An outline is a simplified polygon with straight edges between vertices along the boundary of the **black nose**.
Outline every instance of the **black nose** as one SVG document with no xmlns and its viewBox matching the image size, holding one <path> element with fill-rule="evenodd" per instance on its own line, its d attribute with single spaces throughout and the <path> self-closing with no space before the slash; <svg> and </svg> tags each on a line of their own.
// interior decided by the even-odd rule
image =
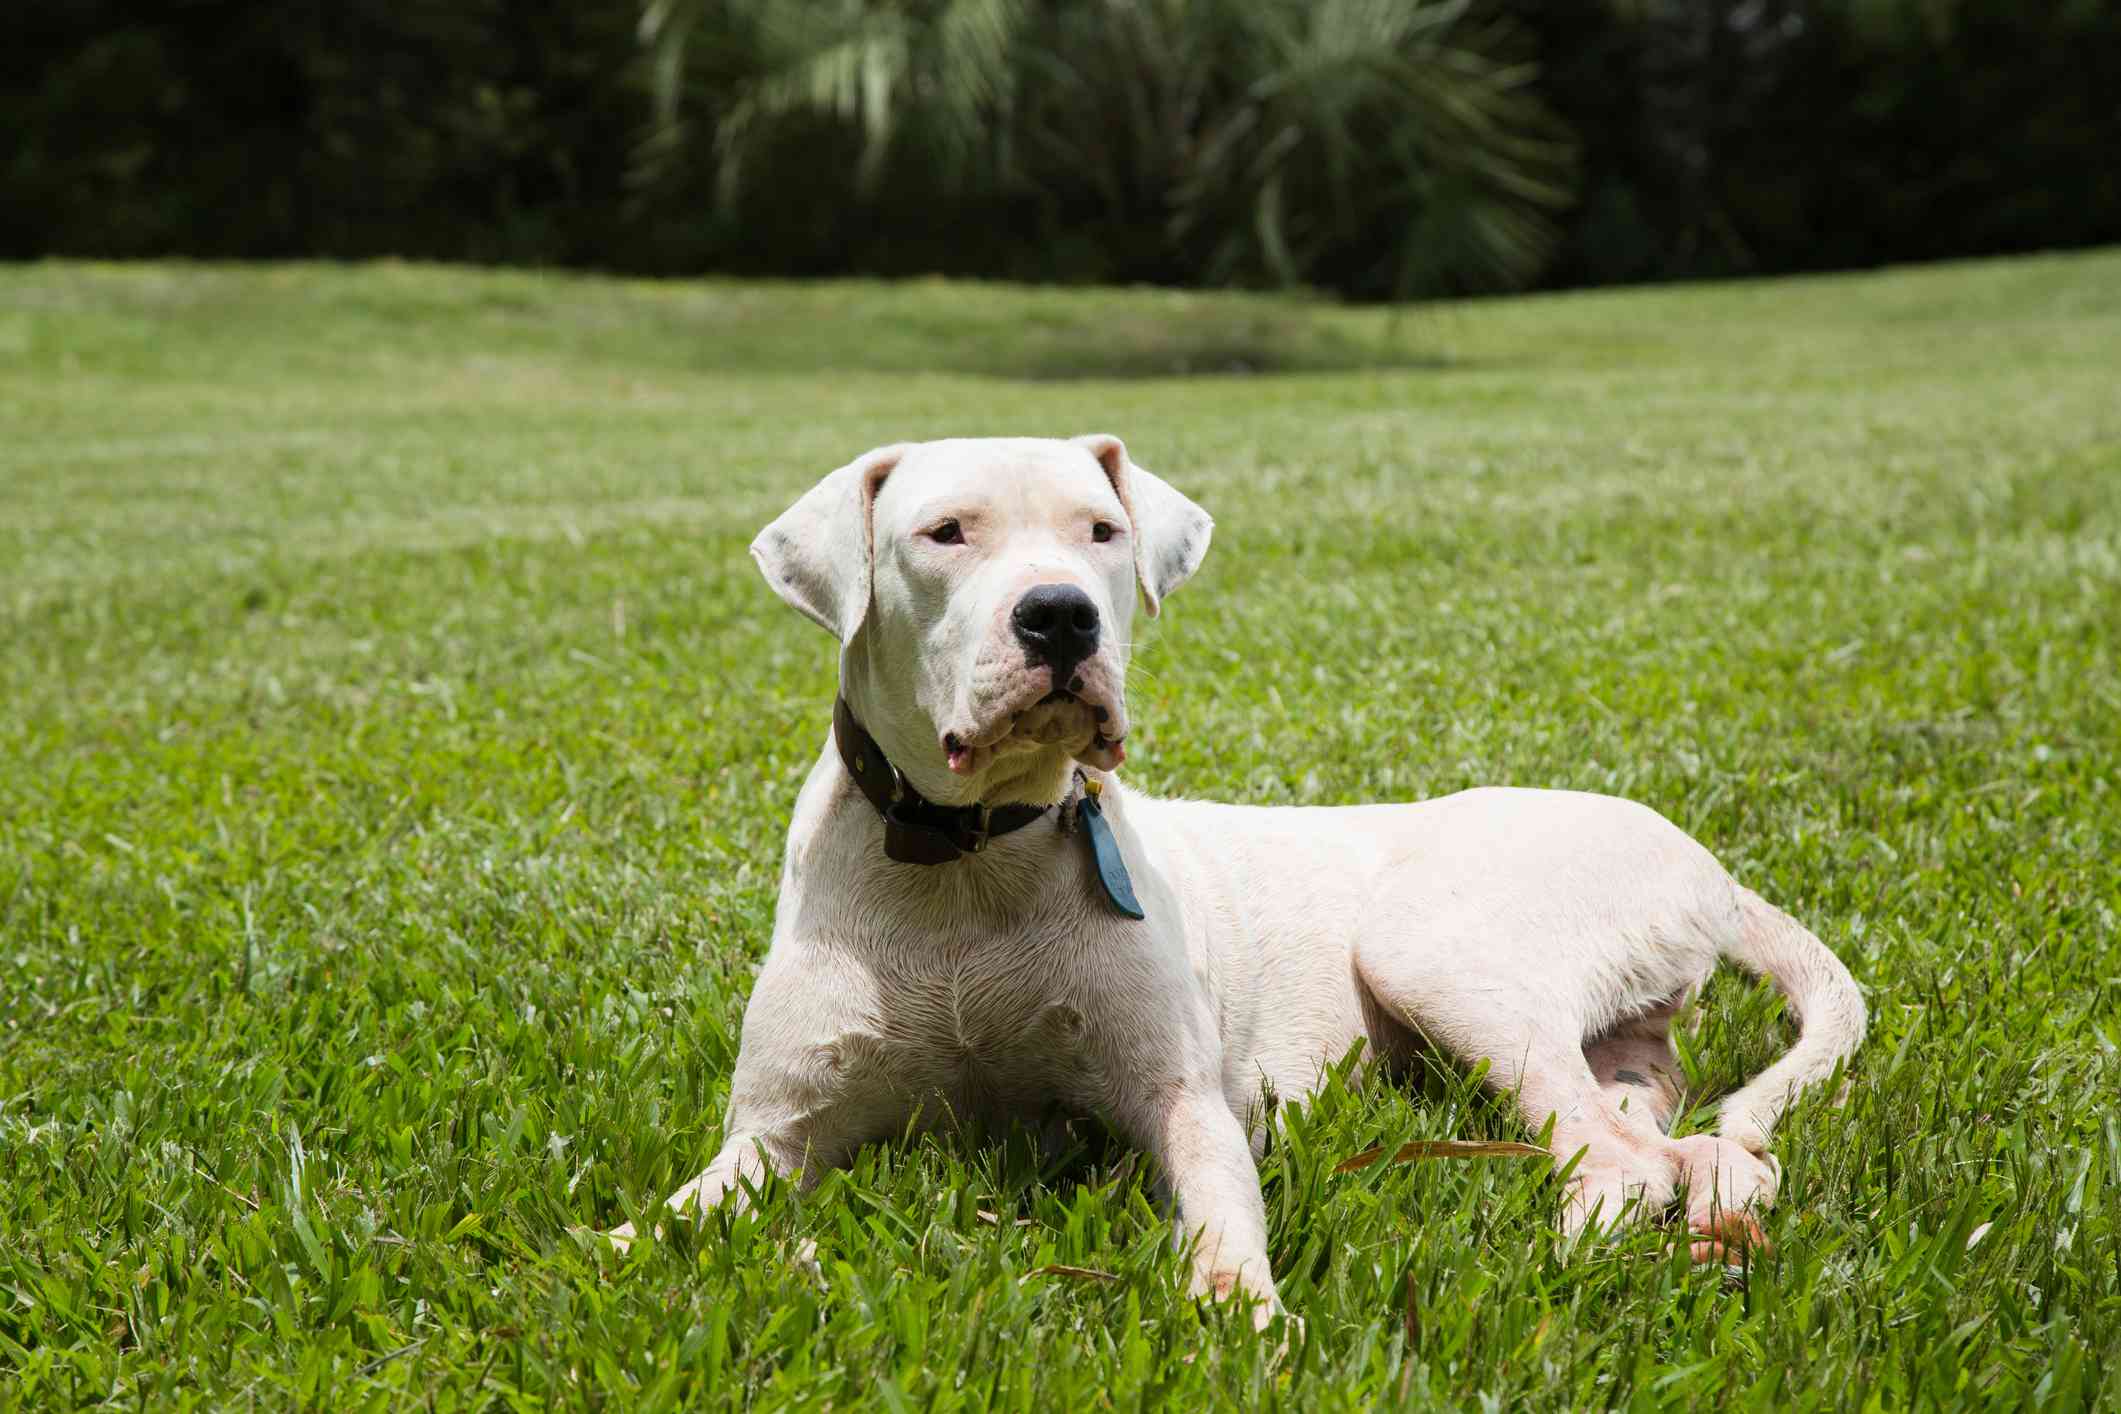
<svg viewBox="0 0 2121 1414">
<path fill-rule="evenodd" d="M 1015 633 L 1032 662 L 1050 665 L 1056 690 L 1065 688 L 1072 669 L 1097 649 L 1100 616 L 1094 603 L 1081 588 L 1063 584 L 1047 584 L 1030 589 L 1015 605 L 1012 616 Z"/>
</svg>

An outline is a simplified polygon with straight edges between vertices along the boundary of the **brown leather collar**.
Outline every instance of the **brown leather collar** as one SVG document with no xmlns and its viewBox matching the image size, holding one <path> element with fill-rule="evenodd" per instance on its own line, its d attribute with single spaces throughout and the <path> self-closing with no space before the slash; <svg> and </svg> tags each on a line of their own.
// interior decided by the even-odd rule
<svg viewBox="0 0 2121 1414">
<path fill-rule="evenodd" d="M 936 865 L 952 862 L 965 853 L 979 853 L 991 838 L 1018 830 L 1046 814 L 1052 807 L 1018 804 L 990 807 L 980 804 L 955 807 L 937 805 L 923 798 L 888 760 L 878 744 L 857 721 L 843 696 L 835 704 L 834 736 L 841 759 L 860 790 L 884 820 L 886 857 L 905 864 Z"/>
</svg>

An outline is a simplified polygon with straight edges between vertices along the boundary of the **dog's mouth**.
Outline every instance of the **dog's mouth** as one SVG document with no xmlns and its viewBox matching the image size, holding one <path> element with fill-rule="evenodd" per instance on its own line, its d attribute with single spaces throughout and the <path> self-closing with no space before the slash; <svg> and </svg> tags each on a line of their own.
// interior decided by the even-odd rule
<svg viewBox="0 0 2121 1414">
<path fill-rule="evenodd" d="M 1057 747 L 1077 759 L 1104 771 L 1116 768 L 1124 758 L 1124 715 L 1112 705 L 1068 689 L 1055 689 L 1024 706 L 1000 713 L 987 732 L 946 732 L 941 739 L 951 772 L 967 776 L 979 773 L 1000 757 Z"/>
</svg>

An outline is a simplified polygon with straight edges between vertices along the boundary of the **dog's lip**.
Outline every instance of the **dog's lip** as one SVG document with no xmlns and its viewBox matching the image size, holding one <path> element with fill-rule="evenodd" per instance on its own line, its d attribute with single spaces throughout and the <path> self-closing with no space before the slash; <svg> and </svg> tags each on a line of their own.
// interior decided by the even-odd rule
<svg viewBox="0 0 2121 1414">
<path fill-rule="evenodd" d="M 1054 689 L 1038 700 L 1033 706 L 1042 706 L 1053 703 L 1070 702 L 1083 706 L 1089 711 L 1093 730 L 1093 741 L 1114 744 L 1124 739 L 1124 729 L 1119 736 L 1108 736 L 1106 728 L 1115 719 L 1113 709 L 1105 703 L 1069 689 Z"/>
<path fill-rule="evenodd" d="M 1038 708 L 1058 703 L 1075 703 L 1086 710 L 1095 734 L 1101 736 L 1117 714 L 1112 706 L 1085 693 L 1065 688 L 1055 688 L 1038 697 L 1020 701 L 997 712 L 985 730 L 958 730 L 944 733 L 943 738 L 946 749 L 953 740 L 960 745 L 973 748 L 997 745 L 1011 736 L 1025 714 Z"/>
<path fill-rule="evenodd" d="M 1121 713 L 1098 697 L 1067 687 L 1059 687 L 1000 711 L 985 731 L 952 730 L 941 733 L 939 743 L 951 770 L 958 774 L 974 774 L 980 768 L 982 753 L 1007 741 L 1015 732 L 1024 713 L 1057 703 L 1074 703 L 1084 708 L 1089 718 L 1090 740 L 1081 753 L 1102 760 L 1123 759 L 1125 730 Z M 1112 726 L 1121 723 L 1118 735 L 1111 734 Z"/>
</svg>

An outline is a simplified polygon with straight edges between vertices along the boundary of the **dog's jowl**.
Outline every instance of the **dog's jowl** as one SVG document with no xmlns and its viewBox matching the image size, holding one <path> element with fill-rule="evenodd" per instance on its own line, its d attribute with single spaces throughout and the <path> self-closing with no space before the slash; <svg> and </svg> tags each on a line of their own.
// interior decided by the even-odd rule
<svg viewBox="0 0 2121 1414">
<path fill-rule="evenodd" d="M 758 536 L 752 551 L 774 591 L 840 641 L 840 698 L 790 825 L 773 941 L 746 1012 L 722 1151 L 669 1202 L 682 1209 L 743 1200 L 742 1178 L 844 1165 L 858 1146 L 919 1128 L 1095 1111 L 1163 1164 L 1201 1292 L 1251 1294 L 1262 1322 L 1278 1311 L 1255 1161 L 1268 1122 L 1260 1096 L 1301 1097 L 1354 1045 L 1402 1058 L 1424 1043 L 1476 1064 L 1574 1167 L 1561 1219 L 1571 1227 L 1631 1220 L 1684 1198 L 1702 1256 L 1759 1236 L 1753 1215 L 1776 1195 L 1768 1132 L 1799 1089 L 1829 1076 L 1862 1040 L 1866 1009 L 1848 971 L 1809 931 L 1732 879 L 1702 847 L 1645 806 L 1570 792 L 1488 788 L 1421 803 L 1299 810 L 1151 799 L 1119 782 L 1131 724 L 1124 688 L 1137 611 L 1151 614 L 1201 566 L 1213 524 L 1201 507 L 1135 464 L 1114 436 L 1070 440 L 972 440 L 884 446 L 833 472 Z M 1718 1135 L 1667 1136 L 1677 1091 L 1669 1025 L 1720 957 L 1775 980 L 1803 1022 L 1795 1047 L 1722 1105 Z"/>
</svg>

